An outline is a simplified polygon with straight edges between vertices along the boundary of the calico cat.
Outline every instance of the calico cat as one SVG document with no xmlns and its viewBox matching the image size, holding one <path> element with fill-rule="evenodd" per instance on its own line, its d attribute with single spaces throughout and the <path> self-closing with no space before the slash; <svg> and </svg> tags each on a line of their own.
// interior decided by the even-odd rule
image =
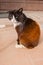
<svg viewBox="0 0 43 65">
<path fill-rule="evenodd" d="M 40 36 L 40 28 L 36 21 L 35 21 L 32 19 L 27 17 L 23 12 L 23 8 L 19 8 L 21 9 L 10 11 L 9 12 L 9 17 L 8 15 L 9 20 L 11 20 L 14 24 L 15 29 L 16 29 L 18 35 L 17 44 L 20 45 L 20 43 L 26 47 L 27 48 L 31 48 L 29 47 L 33 48 L 38 45 L 39 40 Z"/>
</svg>

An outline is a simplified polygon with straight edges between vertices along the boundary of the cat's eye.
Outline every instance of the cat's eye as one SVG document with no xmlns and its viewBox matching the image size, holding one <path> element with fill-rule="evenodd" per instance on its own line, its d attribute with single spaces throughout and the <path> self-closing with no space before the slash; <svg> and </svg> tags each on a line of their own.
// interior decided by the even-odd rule
<svg viewBox="0 0 43 65">
<path fill-rule="evenodd" d="M 16 19 L 18 18 L 17 16 Z"/>
</svg>

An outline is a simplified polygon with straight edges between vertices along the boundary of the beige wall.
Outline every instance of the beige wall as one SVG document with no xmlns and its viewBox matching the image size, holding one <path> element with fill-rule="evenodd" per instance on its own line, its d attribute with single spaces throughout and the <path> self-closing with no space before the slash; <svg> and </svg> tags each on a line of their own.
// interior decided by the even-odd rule
<svg viewBox="0 0 43 65">
<path fill-rule="evenodd" d="M 0 10 L 10 10 L 19 8 L 23 7 L 25 11 L 26 10 L 43 10 L 43 1 L 41 0 L 0 0 Z"/>
</svg>

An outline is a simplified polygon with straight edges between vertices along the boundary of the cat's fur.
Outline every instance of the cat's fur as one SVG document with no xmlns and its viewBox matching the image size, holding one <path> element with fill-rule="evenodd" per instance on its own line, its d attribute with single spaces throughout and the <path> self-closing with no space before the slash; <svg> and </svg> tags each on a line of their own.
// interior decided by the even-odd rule
<svg viewBox="0 0 43 65">
<path fill-rule="evenodd" d="M 37 25 L 36 21 L 32 20 L 34 19 L 28 18 L 26 17 L 23 12 L 23 8 L 19 8 L 21 9 L 10 11 L 9 12 L 9 17 L 7 17 L 11 20 L 14 18 L 15 19 L 13 23 L 16 25 L 15 29 L 16 29 L 18 36 L 18 41 L 17 39 L 19 45 L 20 43 L 24 45 L 25 47 L 30 48 L 28 47 L 33 47 L 37 46 L 39 41 L 40 35 L 40 28 L 38 24 Z"/>
</svg>

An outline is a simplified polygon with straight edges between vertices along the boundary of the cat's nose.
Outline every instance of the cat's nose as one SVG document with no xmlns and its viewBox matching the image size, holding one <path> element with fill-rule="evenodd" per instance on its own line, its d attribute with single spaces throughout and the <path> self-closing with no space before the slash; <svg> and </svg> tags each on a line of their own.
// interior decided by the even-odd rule
<svg viewBox="0 0 43 65">
<path fill-rule="evenodd" d="M 9 20 L 12 20 L 10 19 L 12 18 L 8 17 Z"/>
</svg>

